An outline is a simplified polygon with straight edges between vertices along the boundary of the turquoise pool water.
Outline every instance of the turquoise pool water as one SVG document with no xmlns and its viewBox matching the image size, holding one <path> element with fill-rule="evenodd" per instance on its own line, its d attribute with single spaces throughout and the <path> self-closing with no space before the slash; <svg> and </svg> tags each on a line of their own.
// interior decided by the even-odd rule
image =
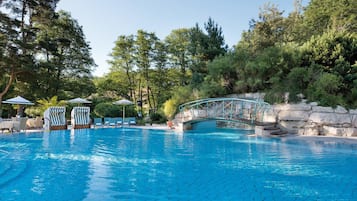
<svg viewBox="0 0 357 201">
<path fill-rule="evenodd" d="M 49 133 L 40 133 L 5 135 L 0 135 L 0 200 L 64 200 L 195 200 L 352 200 L 357 200 L 357 141 L 325 138 L 266 138 L 249 136 L 250 131 L 236 130 L 210 129 L 177 134 L 172 131 L 144 130 L 133 128 L 103 128 L 66 131 L 53 131 Z"/>
</svg>

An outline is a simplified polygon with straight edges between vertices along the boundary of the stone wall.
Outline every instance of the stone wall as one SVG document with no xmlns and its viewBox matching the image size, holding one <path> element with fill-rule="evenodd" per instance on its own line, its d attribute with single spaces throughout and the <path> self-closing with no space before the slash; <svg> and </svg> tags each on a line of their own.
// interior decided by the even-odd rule
<svg viewBox="0 0 357 201">
<path fill-rule="evenodd" d="M 281 129 L 287 131 L 291 133 L 302 135 L 315 135 L 334 136 L 353 137 L 357 137 L 357 110 L 348 110 L 340 106 L 335 108 L 318 106 L 317 103 L 301 103 L 297 104 L 280 104 L 272 106 L 272 108 L 264 114 L 264 121 L 272 122 L 275 119 Z"/>
</svg>

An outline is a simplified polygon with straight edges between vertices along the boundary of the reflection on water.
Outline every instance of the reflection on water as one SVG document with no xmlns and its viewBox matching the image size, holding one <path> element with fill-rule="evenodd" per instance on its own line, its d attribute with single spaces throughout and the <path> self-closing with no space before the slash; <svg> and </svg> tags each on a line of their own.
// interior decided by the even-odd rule
<svg viewBox="0 0 357 201">
<path fill-rule="evenodd" d="M 184 133 L 175 133 L 171 131 L 145 130 L 130 128 L 102 128 L 97 129 L 82 129 L 67 131 L 55 131 L 42 133 L 6 135 L 0 135 L 0 200 L 301 200 L 357 200 L 357 163 L 357 141 L 348 139 L 294 137 L 288 138 L 268 138 L 251 136 L 251 130 L 207 129 L 203 128 L 198 131 L 191 131 Z"/>
</svg>

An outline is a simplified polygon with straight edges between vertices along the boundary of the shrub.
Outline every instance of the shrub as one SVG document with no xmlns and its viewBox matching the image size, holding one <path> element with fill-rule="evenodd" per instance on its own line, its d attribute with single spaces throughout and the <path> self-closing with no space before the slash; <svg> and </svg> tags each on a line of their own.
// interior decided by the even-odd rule
<svg viewBox="0 0 357 201">
<path fill-rule="evenodd" d="M 172 119 L 176 113 L 178 105 L 176 101 L 174 99 L 171 99 L 167 100 L 164 104 L 164 112 L 165 116 L 169 119 Z"/>
<path fill-rule="evenodd" d="M 159 113 L 151 113 L 150 116 L 151 121 L 154 123 L 165 123 L 167 119 L 164 117 L 165 116 Z"/>
<path fill-rule="evenodd" d="M 25 109 L 25 114 L 31 117 L 42 116 L 43 116 L 43 113 L 40 112 L 42 112 L 40 108 L 36 107 L 29 107 Z"/>
<path fill-rule="evenodd" d="M 185 103 L 198 98 L 197 94 L 195 94 L 192 88 L 188 87 L 180 87 L 175 90 L 175 93 L 171 99 L 167 100 L 164 104 L 164 113 L 167 118 L 168 119 L 173 119 L 178 110 L 178 106 L 181 104 Z"/>
<path fill-rule="evenodd" d="M 289 92 L 289 102 L 297 102 L 301 101 L 301 97 L 298 95 L 303 94 L 304 94 L 311 79 L 310 73 L 311 74 L 307 68 L 297 67 L 298 68 L 293 68 L 287 76 L 287 78 L 286 91 Z"/>
<path fill-rule="evenodd" d="M 122 108 L 117 105 L 115 105 L 111 103 L 100 103 L 96 105 L 94 109 L 94 114 L 99 117 L 115 117 L 122 116 Z"/>
<path fill-rule="evenodd" d="M 264 99 L 264 100 L 271 104 L 282 103 L 284 102 L 284 93 L 271 91 L 269 91 L 265 94 Z"/>
<path fill-rule="evenodd" d="M 330 106 L 334 107 L 338 105 L 345 105 L 345 104 L 342 97 L 339 93 L 338 95 L 339 90 L 342 86 L 342 78 L 339 76 L 329 73 L 322 73 L 321 75 L 316 81 L 309 85 L 308 90 L 308 99 L 311 101 L 315 101 L 319 102 L 320 105 L 325 106 Z"/>
</svg>

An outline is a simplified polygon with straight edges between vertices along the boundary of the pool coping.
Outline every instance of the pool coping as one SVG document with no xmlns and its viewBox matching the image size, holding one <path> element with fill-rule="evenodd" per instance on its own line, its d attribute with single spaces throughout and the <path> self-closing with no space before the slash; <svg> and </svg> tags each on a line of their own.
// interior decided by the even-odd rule
<svg viewBox="0 0 357 201">
<path fill-rule="evenodd" d="M 302 135 L 292 134 L 288 134 L 285 136 L 263 136 L 266 137 L 272 138 L 271 137 L 284 139 L 285 138 L 290 139 L 299 138 L 304 139 L 302 138 L 308 139 L 306 138 L 315 139 L 322 139 L 331 140 L 335 139 L 344 140 L 349 140 L 349 142 L 356 143 L 357 145 L 357 139 L 356 137 L 336 136 L 312 136 Z M 130 128 L 149 129 L 164 130 L 168 130 L 175 131 L 175 129 L 173 129 L 169 128 L 166 124 L 154 124 L 150 125 L 146 124 L 148 125 L 134 125 L 126 126 L 124 127 Z M 0 133 L 0 135 L 14 134 L 23 133 L 30 133 L 41 132 L 46 131 L 42 128 L 38 129 L 26 129 L 25 131 L 19 132 L 18 131 L 14 132 L 4 132 Z M 92 125 L 91 124 L 91 129 L 100 128 L 120 128 L 120 127 L 100 126 L 96 127 Z M 250 137 L 255 137 L 260 135 L 252 134 L 251 133 Z M 72 127 L 69 125 L 67 129 L 68 130 L 72 130 Z"/>
</svg>

